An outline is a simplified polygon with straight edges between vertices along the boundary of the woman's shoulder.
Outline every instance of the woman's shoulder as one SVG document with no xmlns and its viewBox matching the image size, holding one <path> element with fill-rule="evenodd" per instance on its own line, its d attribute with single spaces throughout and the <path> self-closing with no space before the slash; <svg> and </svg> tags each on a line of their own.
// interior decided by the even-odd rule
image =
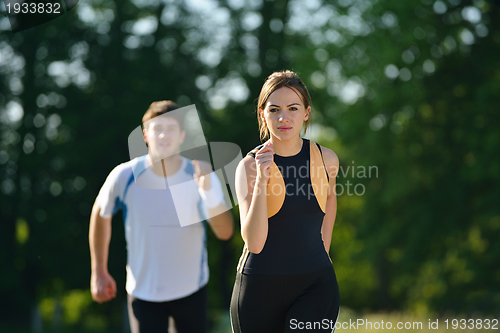
<svg viewBox="0 0 500 333">
<path fill-rule="evenodd" d="M 238 165 L 237 169 L 240 169 L 241 172 L 242 167 L 247 173 L 249 172 L 253 173 L 256 169 L 255 168 L 255 159 L 254 157 L 250 155 L 247 155 L 243 157 L 238 164 Z"/>
<path fill-rule="evenodd" d="M 256 153 L 262 148 L 264 144 L 261 144 L 257 146 L 251 150 L 247 153 L 246 157 L 250 156 L 250 157 L 254 158 Z"/>
<path fill-rule="evenodd" d="M 337 162 L 338 164 L 338 157 L 336 153 L 332 150 L 328 148 L 321 146 L 321 151 L 326 162 L 326 160 L 327 160 L 331 162 Z"/>
<path fill-rule="evenodd" d="M 247 155 L 243 157 L 239 164 L 247 165 L 253 163 L 255 163 L 255 159 L 254 155 L 247 154 Z"/>
<path fill-rule="evenodd" d="M 330 171 L 329 173 L 330 175 L 333 171 L 336 175 L 336 171 L 338 170 L 339 166 L 339 159 L 336 153 L 332 150 L 328 148 L 321 146 L 320 146 L 326 168 Z"/>
</svg>

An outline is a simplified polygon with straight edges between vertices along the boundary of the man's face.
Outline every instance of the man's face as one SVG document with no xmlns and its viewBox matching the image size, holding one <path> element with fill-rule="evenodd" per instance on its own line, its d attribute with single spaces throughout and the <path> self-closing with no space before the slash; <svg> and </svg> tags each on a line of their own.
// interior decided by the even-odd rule
<svg viewBox="0 0 500 333">
<path fill-rule="evenodd" d="M 185 136 L 185 132 L 181 130 L 178 121 L 163 114 L 152 119 L 144 123 L 144 128 L 143 133 L 145 142 L 148 144 L 149 149 L 149 153 L 153 158 L 155 162 L 178 153 L 180 150 L 180 146 L 184 140 Z"/>
</svg>

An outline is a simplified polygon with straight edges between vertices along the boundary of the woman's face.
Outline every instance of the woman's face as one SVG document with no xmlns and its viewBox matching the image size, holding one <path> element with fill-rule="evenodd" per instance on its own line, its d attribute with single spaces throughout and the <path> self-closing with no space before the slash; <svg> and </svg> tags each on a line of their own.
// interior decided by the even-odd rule
<svg viewBox="0 0 500 333">
<path fill-rule="evenodd" d="M 297 92 L 287 87 L 282 87 L 273 92 L 269 97 L 267 102 L 263 110 L 259 110 L 262 118 L 266 124 L 270 132 L 271 137 L 274 137 L 280 140 L 288 140 L 299 136 L 303 123 L 308 119 L 310 111 L 310 106 L 306 108 L 303 103 Z"/>
</svg>

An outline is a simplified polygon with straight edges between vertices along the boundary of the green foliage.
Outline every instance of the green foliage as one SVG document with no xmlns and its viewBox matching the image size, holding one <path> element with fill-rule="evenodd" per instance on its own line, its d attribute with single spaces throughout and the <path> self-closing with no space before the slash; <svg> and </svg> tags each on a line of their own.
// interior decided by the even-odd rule
<svg viewBox="0 0 500 333">
<path fill-rule="evenodd" d="M 199 8 L 183 1 L 95 0 L 82 2 L 67 14 L 44 25 L 14 34 L 4 30 L 0 36 L 0 217 L 2 221 L 0 293 L 8 307 L 0 313 L 0 322 L 28 319 L 35 303 L 43 315 L 50 317 L 58 301 L 63 303 L 65 323 L 80 323 L 84 315 L 94 327 L 121 328 L 123 294 L 112 304 L 89 303 L 88 287 L 90 274 L 87 233 L 89 213 L 97 192 L 112 167 L 128 160 L 127 139 L 151 101 L 173 99 L 181 105 L 196 104 L 207 140 L 237 142 L 244 154 L 259 143 L 254 103 L 266 76 L 275 70 L 288 68 L 298 71 L 310 89 L 313 100 L 313 125 L 308 135 L 337 152 L 342 167 L 337 183 L 364 189 L 363 195 L 340 194 L 331 251 L 341 290 L 342 303 L 355 309 L 408 309 L 421 314 L 434 311 L 493 312 L 500 308 L 499 235 L 500 122 L 496 100 L 500 93 L 500 67 L 498 59 L 500 45 L 499 6 L 483 0 L 465 1 L 304 1 L 200 2 Z M 231 241 L 220 243 L 209 234 L 210 309 L 227 309 L 237 262 L 243 244 L 238 230 Z M 109 269 L 123 292 L 126 254 L 119 214 L 114 223 Z M 378 171 L 370 177 L 356 171 L 372 166 Z"/>
</svg>

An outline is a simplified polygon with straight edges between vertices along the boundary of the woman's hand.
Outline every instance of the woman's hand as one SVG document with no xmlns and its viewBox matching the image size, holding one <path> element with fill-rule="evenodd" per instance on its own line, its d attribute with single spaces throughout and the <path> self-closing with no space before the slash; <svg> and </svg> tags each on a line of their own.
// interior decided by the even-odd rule
<svg viewBox="0 0 500 333">
<path fill-rule="evenodd" d="M 274 150 L 271 140 L 265 143 L 263 147 L 255 154 L 255 160 L 257 171 L 257 182 L 264 181 L 266 185 L 269 181 L 270 176 L 271 172 L 271 168 L 273 161 Z"/>
</svg>

